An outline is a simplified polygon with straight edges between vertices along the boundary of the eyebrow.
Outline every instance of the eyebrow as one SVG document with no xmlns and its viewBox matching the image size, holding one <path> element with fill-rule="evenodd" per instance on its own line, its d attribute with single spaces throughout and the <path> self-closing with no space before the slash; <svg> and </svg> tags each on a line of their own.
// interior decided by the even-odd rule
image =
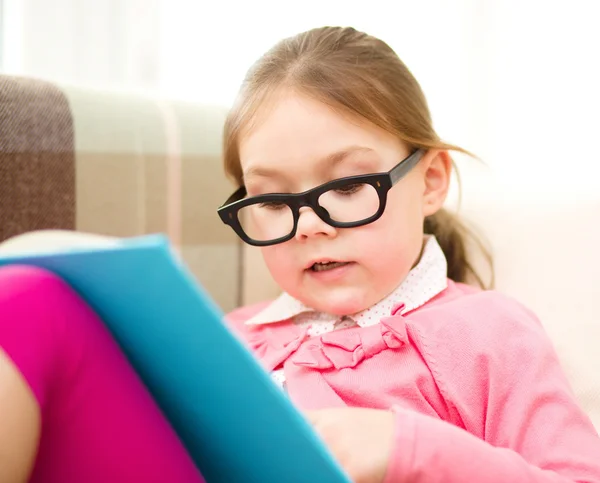
<svg viewBox="0 0 600 483">
<path fill-rule="evenodd" d="M 351 155 L 358 153 L 367 153 L 374 152 L 374 150 L 365 146 L 351 145 L 326 156 L 319 161 L 319 164 L 327 170 L 331 170 L 348 158 Z M 286 174 L 279 169 L 256 166 L 255 167 L 251 167 L 243 173 L 244 180 L 250 177 L 272 177 L 279 178 L 284 176 Z"/>
</svg>

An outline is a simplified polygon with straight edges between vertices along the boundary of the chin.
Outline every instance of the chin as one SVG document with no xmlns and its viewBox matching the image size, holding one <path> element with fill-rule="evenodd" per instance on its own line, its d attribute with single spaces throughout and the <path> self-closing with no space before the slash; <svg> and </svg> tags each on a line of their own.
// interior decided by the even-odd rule
<svg viewBox="0 0 600 483">
<path fill-rule="evenodd" d="M 322 293 L 317 297 L 313 298 L 306 304 L 320 311 L 341 316 L 354 314 L 368 308 L 368 304 L 366 300 L 364 290 L 359 290 L 353 288 L 349 289 L 341 289 L 329 291 Z"/>
</svg>

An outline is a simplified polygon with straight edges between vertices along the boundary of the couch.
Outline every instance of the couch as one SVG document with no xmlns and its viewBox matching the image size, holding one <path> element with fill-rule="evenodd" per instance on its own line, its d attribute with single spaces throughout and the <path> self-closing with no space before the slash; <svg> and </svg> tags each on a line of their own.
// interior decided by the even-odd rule
<svg viewBox="0 0 600 483">
<path fill-rule="evenodd" d="M 35 79 L 0 76 L 0 241 L 28 231 L 44 229 L 74 230 L 102 235 L 124 237 L 157 232 L 167 233 L 192 271 L 226 311 L 242 303 L 239 279 L 240 245 L 234 234 L 217 220 L 215 210 L 231 191 L 220 166 L 221 131 L 226 109 L 180 102 L 170 102 L 130 93 L 94 91 Z"/>
<path fill-rule="evenodd" d="M 221 224 L 215 210 L 234 188 L 223 175 L 220 160 L 222 127 L 226 111 L 223 107 L 171 101 L 133 93 L 97 91 L 31 79 L 0 76 L 0 242 L 19 234 L 42 229 L 73 230 L 96 234 L 123 237 L 159 232 L 167 233 L 190 269 L 225 312 L 242 304 L 276 297 L 278 290 L 264 266 L 258 249 L 242 245 L 230 229 Z M 579 401 L 600 430 L 600 340 L 600 256 L 600 230 L 594 220 L 600 220 L 600 194 L 583 198 L 509 192 L 508 187 L 494 178 L 493 171 L 471 162 L 460 162 L 464 188 L 464 198 L 451 197 L 448 203 L 487 239 L 495 260 L 495 288 L 517 298 L 536 312 L 554 343 Z"/>
</svg>

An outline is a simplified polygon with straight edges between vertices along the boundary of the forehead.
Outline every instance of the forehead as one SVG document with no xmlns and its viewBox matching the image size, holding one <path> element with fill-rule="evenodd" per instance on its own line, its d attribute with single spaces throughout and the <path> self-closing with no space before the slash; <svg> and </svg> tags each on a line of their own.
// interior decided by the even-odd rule
<svg viewBox="0 0 600 483">
<path fill-rule="evenodd" d="M 242 171 L 246 174 L 261 171 L 301 172 L 314 170 L 319 162 L 335 153 L 346 150 L 350 147 L 353 154 L 360 155 L 370 152 L 372 156 L 385 160 L 389 159 L 392 165 L 405 150 L 399 140 L 386 131 L 307 96 L 292 92 L 282 92 L 273 97 L 266 107 L 259 112 L 252 129 L 240 138 L 240 156 Z"/>
</svg>

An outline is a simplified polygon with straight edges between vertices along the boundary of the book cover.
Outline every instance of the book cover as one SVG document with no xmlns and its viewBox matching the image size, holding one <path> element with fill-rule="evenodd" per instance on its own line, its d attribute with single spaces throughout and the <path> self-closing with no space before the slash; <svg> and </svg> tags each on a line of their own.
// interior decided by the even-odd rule
<svg viewBox="0 0 600 483">
<path fill-rule="evenodd" d="M 166 237 L 159 235 L 150 235 L 113 242 L 49 249 L 21 254 L 14 250 L 0 255 L 0 265 L 15 264 L 35 265 L 56 273 L 74 288 L 100 316 L 176 431 L 199 468 L 209 483 L 251 482 L 262 483 L 343 483 L 349 481 L 314 431 L 247 349 L 229 330 L 223 322 L 223 314 L 174 253 Z"/>
</svg>

